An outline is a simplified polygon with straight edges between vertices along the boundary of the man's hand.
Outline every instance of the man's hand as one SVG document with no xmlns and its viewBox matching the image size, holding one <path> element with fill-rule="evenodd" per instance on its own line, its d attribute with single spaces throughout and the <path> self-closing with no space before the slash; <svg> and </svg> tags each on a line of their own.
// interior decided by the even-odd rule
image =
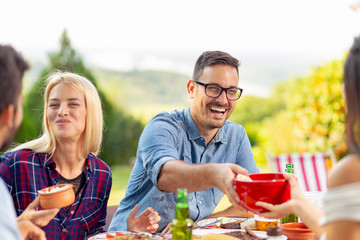
<svg viewBox="0 0 360 240">
<path fill-rule="evenodd" d="M 138 205 L 136 205 L 132 211 L 131 211 L 127 220 L 127 230 L 130 231 L 138 231 L 155 232 L 159 226 L 157 223 L 161 220 L 161 217 L 157 214 L 159 213 L 155 211 L 150 207 L 145 210 L 140 214 L 136 217 L 136 214 L 138 210 Z"/>
<path fill-rule="evenodd" d="M 213 172 L 210 177 L 213 179 L 211 180 L 213 184 L 219 188 L 222 192 L 228 196 L 229 200 L 232 204 L 234 207 L 243 212 L 248 212 L 241 206 L 240 202 L 240 199 L 235 189 L 234 184 L 234 179 L 236 178 L 237 174 L 241 174 L 248 175 L 248 174 L 247 170 L 239 166 L 239 165 L 227 163 L 223 163 L 219 164 L 216 164 Z"/>
<path fill-rule="evenodd" d="M 29 205 L 24 211 L 17 219 L 19 220 L 17 221 L 27 220 L 31 221 L 31 222 L 40 227 L 46 226 L 56 215 L 58 213 L 59 209 L 54 209 L 44 210 L 38 211 L 38 206 L 40 202 L 39 197 L 37 197 L 34 201 L 29 204 Z"/>
<path fill-rule="evenodd" d="M 166 234 L 171 234 L 172 230 L 172 222 L 170 222 L 163 230 L 161 233 Z"/>
<path fill-rule="evenodd" d="M 29 239 L 34 240 L 46 240 L 45 232 L 41 229 L 28 220 L 20 220 L 22 221 L 18 221 L 18 225 L 20 232 L 22 236 L 22 239 L 27 240 Z"/>
</svg>

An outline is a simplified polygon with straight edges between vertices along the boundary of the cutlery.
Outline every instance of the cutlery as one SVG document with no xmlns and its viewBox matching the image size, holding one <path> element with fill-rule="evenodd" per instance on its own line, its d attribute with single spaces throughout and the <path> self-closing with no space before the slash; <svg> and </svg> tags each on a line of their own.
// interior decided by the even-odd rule
<svg viewBox="0 0 360 240">
<path fill-rule="evenodd" d="M 199 228 L 205 228 L 213 225 L 223 220 L 224 219 L 218 219 L 210 223 L 206 224 L 202 226 L 197 227 Z"/>
</svg>

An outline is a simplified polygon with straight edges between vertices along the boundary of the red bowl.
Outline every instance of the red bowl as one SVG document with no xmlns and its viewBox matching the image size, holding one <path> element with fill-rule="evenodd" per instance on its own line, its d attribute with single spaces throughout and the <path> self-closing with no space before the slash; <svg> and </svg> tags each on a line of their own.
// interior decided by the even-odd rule
<svg viewBox="0 0 360 240">
<path fill-rule="evenodd" d="M 290 198 L 290 192 L 291 190 L 288 181 L 284 178 L 282 173 L 259 173 L 257 174 L 250 174 L 249 177 L 254 181 L 250 182 L 237 180 L 235 180 L 236 190 L 240 198 L 240 202 L 244 208 L 257 214 L 261 213 L 268 212 L 268 210 L 259 206 L 254 205 L 258 201 L 267 202 L 273 204 L 280 204 L 289 200 Z"/>
<path fill-rule="evenodd" d="M 300 222 L 296 222 L 292 223 L 288 223 L 280 224 L 280 228 L 281 228 L 284 235 L 287 236 L 288 240 L 310 240 L 314 239 L 314 232 L 311 231 L 304 223 Z"/>
</svg>

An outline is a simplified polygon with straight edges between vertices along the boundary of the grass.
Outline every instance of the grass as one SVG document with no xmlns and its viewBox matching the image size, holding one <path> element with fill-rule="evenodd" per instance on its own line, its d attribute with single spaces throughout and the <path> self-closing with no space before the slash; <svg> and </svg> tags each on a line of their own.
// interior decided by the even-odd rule
<svg viewBox="0 0 360 240">
<path fill-rule="evenodd" d="M 126 165 L 123 165 L 119 166 L 115 166 L 111 167 L 112 177 L 113 177 L 112 186 L 108 203 L 108 205 L 118 205 L 125 194 L 125 190 L 128 184 L 128 182 L 132 168 L 132 166 Z"/>
<path fill-rule="evenodd" d="M 111 167 L 112 174 L 113 178 L 113 183 L 112 188 L 109 199 L 108 205 L 118 205 L 125 194 L 125 190 L 128 184 L 128 182 L 132 168 L 132 166 L 124 165 L 120 166 L 115 166 Z M 225 196 L 224 196 L 214 211 L 215 212 L 221 211 L 226 209 L 227 208 L 231 205 L 227 197 Z M 258 162 L 258 168 L 259 166 L 261 172 L 268 172 L 268 169 L 269 170 L 267 165 L 260 165 Z"/>
</svg>

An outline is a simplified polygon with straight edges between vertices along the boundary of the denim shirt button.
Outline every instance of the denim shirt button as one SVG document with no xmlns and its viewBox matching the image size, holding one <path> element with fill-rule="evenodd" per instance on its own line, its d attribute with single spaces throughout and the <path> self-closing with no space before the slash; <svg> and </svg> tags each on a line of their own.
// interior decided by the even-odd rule
<svg viewBox="0 0 360 240">
<path fill-rule="evenodd" d="M 200 200 L 197 202 L 200 204 L 202 204 L 202 201 Z"/>
</svg>

